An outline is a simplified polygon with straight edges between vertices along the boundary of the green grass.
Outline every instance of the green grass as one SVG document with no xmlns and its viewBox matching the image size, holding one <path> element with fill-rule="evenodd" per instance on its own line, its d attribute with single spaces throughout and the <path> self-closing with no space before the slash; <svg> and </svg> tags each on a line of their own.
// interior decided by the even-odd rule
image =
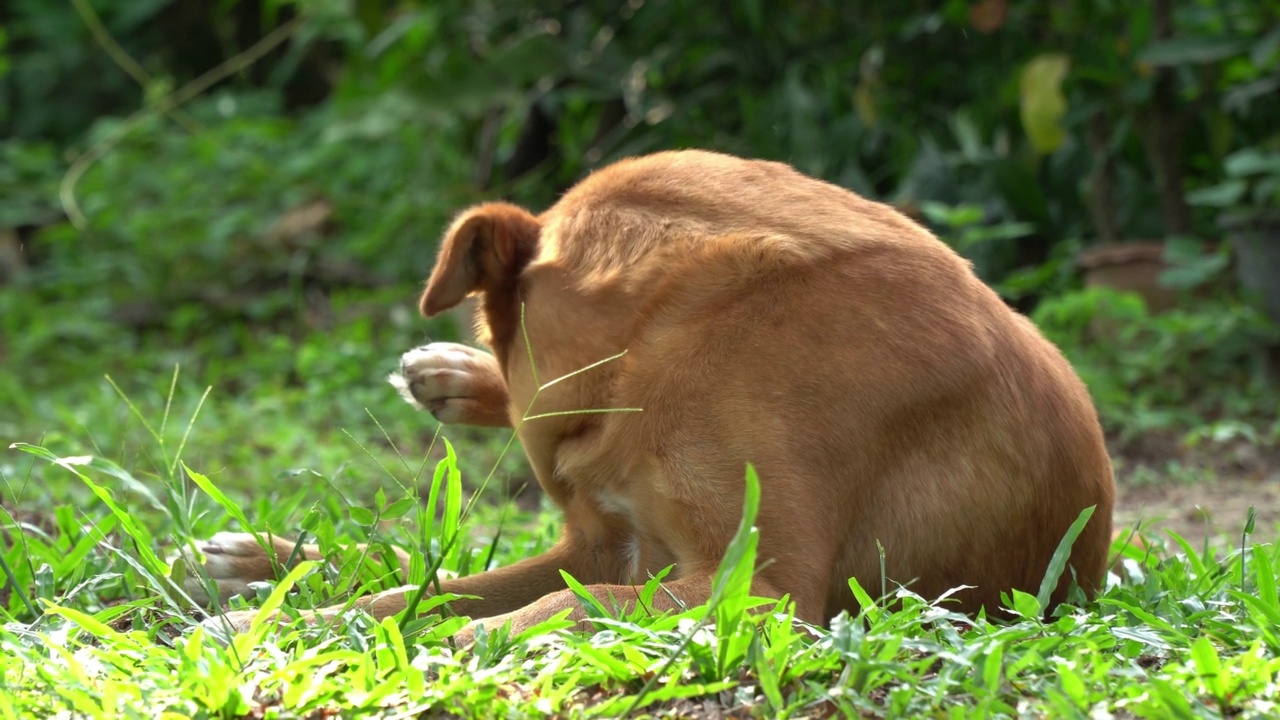
<svg viewBox="0 0 1280 720">
<path fill-rule="evenodd" d="M 890 603 L 874 600 L 881 588 L 855 588 L 863 609 L 820 630 L 794 621 L 785 602 L 755 602 L 747 594 L 754 557 L 754 476 L 749 474 L 744 522 L 723 564 L 711 604 L 656 618 L 639 610 L 621 618 L 603 605 L 589 608 L 603 630 L 591 638 L 570 634 L 560 620 L 513 639 L 499 630 L 481 636 L 472 650 L 453 649 L 446 637 L 464 621 L 444 614 L 373 622 L 359 614 L 340 627 L 260 627 L 225 646 L 204 631 L 179 582 L 192 566 L 178 559 L 194 538 L 245 527 L 293 536 L 301 529 L 326 552 L 328 563 L 301 565 L 276 585 L 263 585 L 254 606 L 309 608 L 399 584 L 404 580 L 352 547 L 356 542 L 395 543 L 415 553 L 410 580 L 422 581 L 435 572 L 466 574 L 542 551 L 556 538 L 556 516 L 548 510 L 527 512 L 472 497 L 489 472 L 459 464 L 470 455 L 503 467 L 501 432 L 474 437 L 458 451 L 432 435 L 420 414 L 380 422 L 381 410 L 322 421 L 301 395 L 275 408 L 244 399 L 223 402 L 180 380 L 158 386 L 151 402 L 128 400 L 111 389 L 81 404 L 106 416 L 70 425 L 108 441 L 75 448 L 77 431 L 12 448 L 4 455 L 0 604 L 0 717 L 129 717 L 530 716 L 711 715 L 722 712 L 763 717 L 1274 717 L 1280 700 L 1280 602 L 1276 590 L 1277 546 L 1250 543 L 1247 531 L 1231 546 L 1193 547 L 1176 537 L 1143 551 L 1125 548 L 1120 569 L 1100 599 L 1042 618 L 1040 598 L 1018 593 L 1007 602 L 1022 619 L 1001 624 L 955 615 L 946 606 L 889 587 Z M 299 438 L 254 464 L 253 444 L 274 445 L 295 435 Z M 275 470 L 290 451 L 315 465 L 307 470 Z M 287 419 L 293 402 L 319 430 Z M 224 464 L 211 473 L 192 458 Z M 662 592 L 657 578 L 644 591 Z"/>
</svg>

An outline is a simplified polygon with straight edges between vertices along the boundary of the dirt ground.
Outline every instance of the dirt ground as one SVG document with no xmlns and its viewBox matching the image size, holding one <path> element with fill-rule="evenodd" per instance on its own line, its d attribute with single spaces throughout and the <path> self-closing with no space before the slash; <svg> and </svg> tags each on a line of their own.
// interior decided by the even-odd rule
<svg viewBox="0 0 1280 720">
<path fill-rule="evenodd" d="M 1214 541 L 1239 545 L 1250 505 L 1256 510 L 1256 525 L 1252 542 L 1273 542 L 1280 538 L 1280 447 L 1264 448 L 1242 443 L 1191 449 L 1183 446 L 1174 438 L 1149 438 L 1123 447 L 1113 442 L 1117 487 L 1116 528 L 1131 528 L 1140 521 L 1146 530 L 1162 537 L 1161 529 L 1173 530 L 1199 548 L 1207 536 Z"/>
</svg>

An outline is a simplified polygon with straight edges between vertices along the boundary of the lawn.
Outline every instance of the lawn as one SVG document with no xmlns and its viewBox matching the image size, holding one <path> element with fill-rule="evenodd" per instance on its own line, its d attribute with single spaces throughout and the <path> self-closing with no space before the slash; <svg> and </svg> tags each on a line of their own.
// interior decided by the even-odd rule
<svg viewBox="0 0 1280 720">
<path fill-rule="evenodd" d="M 1203 542 L 1151 531 L 1143 550 L 1117 542 L 1115 567 L 1103 596 L 1042 615 L 1043 595 L 1017 594 L 1007 602 L 1021 620 L 997 623 L 953 614 L 945 602 L 893 587 L 855 588 L 863 610 L 818 629 L 792 620 L 785 602 L 753 602 L 745 593 L 754 550 L 750 503 L 712 603 L 673 616 L 617 615 L 608 607 L 591 608 L 602 630 L 591 637 L 572 634 L 556 621 L 517 638 L 493 631 L 468 650 L 452 648 L 447 635 L 465 621 L 442 614 L 375 622 L 357 614 L 338 627 L 258 627 L 224 645 L 180 590 L 194 539 L 241 528 L 295 537 L 300 529 L 327 552 L 328 563 L 297 566 L 277 583 L 262 586 L 253 606 L 309 608 L 404 582 L 351 547 L 355 542 L 393 543 L 416 554 L 411 582 L 439 573 L 472 573 L 541 551 L 557 537 L 556 516 L 536 492 L 516 493 L 530 477 L 510 433 L 443 428 L 403 403 L 383 380 L 401 350 L 425 338 L 417 324 L 355 322 L 290 339 L 260 334 L 244 353 L 219 363 L 201 355 L 201 347 L 111 355 L 75 348 L 6 379 L 12 400 L 0 426 L 9 449 L 0 458 L 3 579 L 0 588 L 0 717 L 522 717 L 531 716 L 826 717 L 1274 717 L 1280 708 L 1280 600 L 1275 586 L 1280 550 L 1253 537 L 1275 532 L 1241 515 L 1230 532 Z M 661 592 L 659 576 L 643 592 Z"/>
</svg>

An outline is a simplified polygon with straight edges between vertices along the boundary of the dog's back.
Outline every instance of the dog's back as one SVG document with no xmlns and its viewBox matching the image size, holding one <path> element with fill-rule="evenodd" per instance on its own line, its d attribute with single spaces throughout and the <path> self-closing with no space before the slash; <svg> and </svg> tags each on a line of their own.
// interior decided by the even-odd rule
<svg viewBox="0 0 1280 720">
<path fill-rule="evenodd" d="M 738 518 L 744 462 L 756 463 L 765 489 L 759 518 L 763 580 L 798 597 L 800 615 L 820 622 L 853 602 L 844 579 L 854 575 L 867 588 L 880 588 L 880 543 L 888 577 L 930 598 L 961 583 L 977 587 L 957 595 L 966 610 L 995 606 L 1010 587 L 1035 592 L 1059 540 L 1084 507 L 1098 507 L 1071 555 L 1071 568 L 1089 590 L 1101 582 L 1110 535 L 1112 481 L 1110 464 L 1087 392 L 1057 349 L 980 282 L 963 259 L 903 215 L 781 165 L 686 150 L 620 162 L 587 178 L 542 216 L 540 249 L 524 276 L 531 342 L 553 377 L 625 348 L 629 354 L 615 367 L 575 382 L 576 389 L 539 397 L 540 410 L 604 407 L 643 407 L 640 414 L 573 416 L 556 426 L 522 432 L 533 459 L 546 447 L 545 467 L 572 493 L 586 488 L 624 511 L 653 556 L 638 564 L 648 567 L 680 557 L 718 557 Z M 510 381 L 518 388 L 526 368 L 516 367 Z"/>
</svg>

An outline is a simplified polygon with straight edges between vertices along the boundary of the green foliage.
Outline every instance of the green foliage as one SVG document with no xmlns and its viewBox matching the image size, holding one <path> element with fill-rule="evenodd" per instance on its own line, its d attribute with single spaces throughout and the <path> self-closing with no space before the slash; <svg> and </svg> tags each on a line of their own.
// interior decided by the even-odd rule
<svg viewBox="0 0 1280 720">
<path fill-rule="evenodd" d="M 1219 184 L 1199 189 L 1189 195 L 1189 201 L 1195 204 L 1213 207 L 1230 207 L 1242 205 L 1248 207 L 1280 208 L 1280 150 L 1267 150 L 1261 147 L 1249 147 L 1234 152 L 1224 159 L 1223 167 L 1227 180 Z"/>
<path fill-rule="evenodd" d="M 1231 261 L 1225 247 L 1219 247 L 1216 251 L 1206 252 L 1201 244 L 1192 239 L 1183 237 L 1174 237 L 1166 241 L 1163 258 L 1170 266 L 1162 272 L 1158 279 L 1159 284 L 1172 289 L 1183 291 L 1211 288 L 1220 284 L 1221 276 Z"/>
<path fill-rule="evenodd" d="M 1005 297 L 1026 308 L 1074 287 L 1074 252 L 1093 237 L 1081 183 L 1094 164 L 1087 119 L 1103 109 L 1125 119 L 1150 96 L 1152 68 L 1177 66 L 1179 88 L 1198 103 L 1222 102 L 1191 119 L 1185 145 L 1191 198 L 1244 203 L 1239 183 L 1251 182 L 1253 203 L 1267 199 L 1275 99 L 1257 90 L 1272 81 L 1280 41 L 1264 10 L 1245 2 L 1180 4 L 1174 40 L 1154 37 L 1152 8 L 1076 0 L 1058 9 L 951 3 L 935 8 L 749 4 L 727 13 L 688 3 L 444 3 L 320 2 L 119 3 L 101 0 L 85 4 L 17 3 L 7 29 L 13 116 L 0 118 L 15 139 L 0 145 L 0 226 L 19 229 L 25 267 L 0 292 L 6 361 L 24 369 L 24 380 L 2 379 L 27 418 L 37 401 L 28 396 L 104 362 L 129 385 L 140 363 L 157 376 L 177 360 L 202 383 L 256 386 L 274 375 L 294 385 L 341 387 L 377 377 L 368 359 L 318 342 L 325 331 L 345 335 L 345 347 L 382 343 L 388 360 L 407 343 L 408 318 L 389 316 L 385 307 L 409 308 L 441 228 L 460 206 L 498 194 L 540 208 L 585 172 L 626 154 L 691 145 L 780 160 L 863 193 L 921 206 L 930 220 Z M 1107 153 L 1116 166 L 1114 195 L 1126 237 L 1161 234 L 1151 175 L 1133 118 L 1114 122 Z M 178 108 L 166 105 L 200 75 L 225 62 L 238 69 L 229 79 Z M 292 28 L 286 45 L 251 63 L 242 53 L 260 38 Z M 1052 148 L 1027 136 L 1026 111 L 1048 123 Z M 84 213 L 84 224 L 69 225 L 58 215 L 72 196 Z M 436 339 L 456 336 L 452 318 L 426 327 Z M 1215 233 L 1211 208 L 1201 205 L 1201 234 Z M 118 49 L 90 30 L 95 16 Z M 85 175 L 63 175 L 76 158 Z M 88 96 L 104 98 L 86 115 Z M 1121 38 L 1097 29 L 1123 27 Z"/>
<path fill-rule="evenodd" d="M 178 334 L 201 331 L 230 315 L 267 319 L 300 303 L 306 284 L 369 284 L 417 279 L 433 258 L 433 239 L 419 229 L 441 226 L 453 208 L 468 201 L 432 180 L 435 149 L 448 135 L 449 128 L 424 122 L 381 133 L 358 130 L 359 119 L 338 113 L 301 123 L 257 112 L 253 98 L 224 95 L 192 108 L 195 117 L 210 116 L 211 126 L 194 137 L 151 124 L 139 130 L 91 169 L 76 189 L 90 224 L 80 231 L 64 226 L 46 235 L 47 263 L 59 270 L 56 283 L 43 282 L 36 288 L 57 297 L 89 284 L 101 286 L 108 302 L 154 303 L 166 308 Z M 331 222 L 342 228 L 337 248 L 322 225 L 291 234 L 277 228 L 290 212 L 315 201 L 333 204 Z"/>
<path fill-rule="evenodd" d="M 10 140 L 0 140 L 0 228 L 14 228 L 26 225 L 40 226 L 52 223 L 58 219 L 58 212 L 54 202 L 54 181 L 60 169 L 55 149 L 50 143 L 20 143 Z"/>
<path fill-rule="evenodd" d="M 1153 429 L 1188 429 L 1206 421 L 1229 419 L 1271 423 L 1280 404 L 1280 393 L 1267 375 L 1264 347 L 1280 338 L 1275 326 L 1255 308 L 1233 301 L 1204 301 L 1191 310 L 1176 309 L 1156 316 L 1148 315 L 1139 296 L 1094 287 L 1048 299 L 1039 306 L 1032 317 L 1050 340 L 1064 349 L 1091 391 L 1105 426 L 1129 437 Z"/>
<path fill-rule="evenodd" d="M 1056 264 L 1049 261 L 1029 271 L 1011 273 L 996 281 L 1004 268 L 1004 261 L 1014 250 L 1018 239 L 1032 235 L 1036 229 L 1031 223 L 1009 221 L 989 222 L 986 217 L 987 213 L 979 205 L 964 203 L 952 206 L 932 201 L 921 203 L 920 209 L 927 219 L 935 226 L 940 237 L 966 258 L 972 261 L 979 276 L 989 283 L 994 283 L 1003 296 L 1016 298 L 1032 293 L 1042 293 L 1053 288 Z"/>
</svg>

